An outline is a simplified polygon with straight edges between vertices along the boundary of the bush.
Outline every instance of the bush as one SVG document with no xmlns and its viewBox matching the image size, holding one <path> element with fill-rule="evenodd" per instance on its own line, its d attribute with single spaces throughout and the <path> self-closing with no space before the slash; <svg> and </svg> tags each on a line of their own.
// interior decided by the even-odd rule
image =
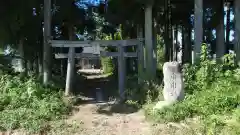
<svg viewBox="0 0 240 135">
<path fill-rule="evenodd" d="M 102 57 L 101 60 L 101 65 L 103 69 L 103 71 L 105 74 L 109 74 L 107 73 L 112 74 L 114 71 L 114 67 L 115 69 L 114 64 L 113 59 L 112 59 L 109 57 Z"/>
<path fill-rule="evenodd" d="M 187 95 L 185 100 L 170 107 L 158 111 L 157 113 L 159 120 L 170 121 L 178 121 L 183 120 L 190 117 L 197 116 L 207 117 L 213 114 L 218 115 L 222 115 L 230 113 L 240 104 L 240 95 L 239 90 L 240 86 L 230 86 L 229 88 L 229 85 L 234 85 L 234 84 L 230 82 L 231 83 L 227 82 L 228 80 L 226 82 L 220 81 L 216 83 L 211 87 L 205 90 L 194 92 L 194 94 L 192 95 Z"/>
<path fill-rule="evenodd" d="M 163 44 L 164 44 L 162 39 L 158 36 L 159 40 L 158 38 L 157 42 L 158 40 L 157 45 L 157 68 L 160 70 L 162 70 L 163 64 L 165 62 L 164 55 L 164 51 Z"/>
<path fill-rule="evenodd" d="M 127 79 L 127 89 L 125 93 L 125 97 L 129 100 L 126 102 L 131 102 L 137 104 L 138 107 L 142 107 L 142 105 L 147 104 L 151 104 L 149 103 L 155 102 L 161 99 L 162 99 L 162 94 L 160 93 L 162 88 L 160 84 L 158 83 L 162 81 L 157 80 L 153 81 L 142 81 L 139 85 L 137 78 L 137 76 L 129 76 Z"/>
<path fill-rule="evenodd" d="M 234 65 L 234 54 L 229 54 L 223 57 L 223 60 L 221 64 L 209 59 L 207 54 L 206 45 L 202 45 L 202 52 L 200 62 L 196 65 L 184 65 L 184 80 L 185 84 L 186 96 L 185 100 L 177 103 L 171 106 L 165 108 L 161 110 L 154 111 L 151 115 L 153 115 L 155 120 L 159 122 L 178 122 L 191 118 L 200 116 L 203 122 L 204 127 L 208 127 L 208 133 L 205 134 L 211 134 L 213 129 L 215 133 L 216 132 L 221 133 L 225 130 L 233 129 L 234 134 L 239 133 L 239 129 L 233 125 L 239 125 L 240 121 L 240 115 L 239 111 L 240 101 L 240 69 Z M 231 120 L 237 121 L 235 124 L 230 124 L 226 121 Z"/>
<path fill-rule="evenodd" d="M 49 88 L 45 88 L 38 83 L 34 78 L 26 79 L 21 79 L 20 77 L 3 74 L 0 77 L 0 130 L 24 129 L 31 132 L 35 132 L 39 131 L 50 121 L 61 119 L 64 115 L 68 113 L 70 108 L 68 104 L 62 100 L 63 93 L 58 91 L 58 89 L 53 87 Z"/>
</svg>

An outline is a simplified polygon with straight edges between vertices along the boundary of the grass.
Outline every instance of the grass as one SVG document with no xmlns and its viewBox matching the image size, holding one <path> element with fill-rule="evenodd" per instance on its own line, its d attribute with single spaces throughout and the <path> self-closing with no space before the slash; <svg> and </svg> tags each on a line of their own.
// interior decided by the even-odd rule
<svg viewBox="0 0 240 135">
<path fill-rule="evenodd" d="M 160 110 L 153 110 L 154 103 L 150 104 L 145 107 L 145 113 L 148 118 L 158 123 L 168 123 L 187 124 L 189 130 L 185 130 L 183 134 L 192 134 L 193 131 L 200 134 L 213 135 L 217 134 L 220 135 L 236 135 L 240 134 L 240 90 L 240 69 L 234 65 L 233 59 L 234 57 L 227 55 L 223 58 L 223 63 L 219 64 L 207 58 L 207 54 L 206 50 L 201 51 L 206 53 L 201 54 L 201 62 L 197 65 L 186 66 L 184 69 L 184 73 L 185 87 L 186 96 L 184 100 L 173 105 Z M 195 118 L 199 118 L 197 122 L 193 122 Z M 181 127 L 182 129 L 177 128 L 176 131 L 185 129 Z"/>
<path fill-rule="evenodd" d="M 39 132 L 43 130 L 48 130 L 44 129 L 50 122 L 54 121 L 61 120 L 69 113 L 70 109 L 70 105 L 66 102 L 64 102 L 63 97 L 63 93 L 59 89 L 54 87 L 48 88 L 44 88 L 36 79 L 32 78 L 28 79 L 2 73 L 0 77 L 0 130 L 5 131 L 18 129 L 22 129 L 31 132 Z"/>
</svg>

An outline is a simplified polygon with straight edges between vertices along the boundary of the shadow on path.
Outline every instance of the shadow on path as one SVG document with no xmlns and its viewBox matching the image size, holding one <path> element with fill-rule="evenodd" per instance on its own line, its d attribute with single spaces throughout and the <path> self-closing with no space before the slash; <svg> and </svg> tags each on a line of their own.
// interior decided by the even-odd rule
<svg viewBox="0 0 240 135">
<path fill-rule="evenodd" d="M 91 103 L 98 102 L 107 102 L 116 98 L 117 98 L 118 92 L 118 83 L 116 77 L 99 73 L 80 73 L 76 79 L 75 85 L 74 88 L 75 88 L 74 95 L 80 95 L 82 96 L 78 96 L 76 100 L 76 104 L 80 105 L 81 104 Z"/>
<path fill-rule="evenodd" d="M 137 112 L 139 109 L 123 103 L 113 103 L 115 104 L 111 104 L 101 105 L 97 110 L 97 111 L 99 114 L 112 115 L 115 113 L 124 114 L 129 114 Z"/>
<path fill-rule="evenodd" d="M 116 77 L 112 75 L 106 75 L 95 73 L 82 73 L 81 76 L 85 76 L 80 78 L 82 79 L 77 79 L 77 84 L 76 82 L 75 88 L 76 90 L 74 94 L 76 95 L 80 95 L 81 96 L 76 96 L 74 103 L 75 106 L 79 106 L 87 104 L 96 104 L 98 107 L 97 112 L 100 114 L 111 115 L 114 113 L 128 114 L 133 113 L 138 111 L 138 109 L 125 104 L 126 103 L 121 103 L 117 101 L 118 97 L 118 82 L 117 77 Z"/>
</svg>

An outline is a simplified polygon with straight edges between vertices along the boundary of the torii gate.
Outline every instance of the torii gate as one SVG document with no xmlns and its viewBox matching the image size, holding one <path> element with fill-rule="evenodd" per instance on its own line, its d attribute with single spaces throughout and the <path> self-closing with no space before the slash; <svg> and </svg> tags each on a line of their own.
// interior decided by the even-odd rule
<svg viewBox="0 0 240 135">
<path fill-rule="evenodd" d="M 50 77 L 48 73 L 50 73 L 48 66 L 49 63 L 52 63 L 49 61 L 51 56 L 49 56 L 51 48 L 49 42 L 51 39 L 51 0 L 44 0 L 44 51 L 43 65 L 44 73 L 44 78 L 43 80 L 44 84 L 47 84 Z M 153 50 L 152 31 L 152 5 L 154 4 L 150 4 L 146 6 L 145 19 L 145 40 L 147 56 L 146 59 L 147 62 L 146 67 L 148 72 L 152 72 L 147 74 L 154 74 L 153 72 L 156 71 L 151 69 L 151 68 L 153 64 Z"/>
<path fill-rule="evenodd" d="M 103 41 L 104 40 L 96 41 L 73 41 L 55 40 L 51 40 L 50 43 L 52 47 L 69 47 L 69 53 L 67 54 L 55 54 L 55 58 L 59 59 L 64 58 L 68 58 L 68 65 L 66 83 L 65 91 L 65 95 L 67 96 L 71 93 L 72 89 L 72 81 L 74 73 L 73 74 L 75 63 L 75 58 L 91 58 L 104 56 L 105 57 L 118 57 L 118 71 L 119 83 L 118 81 L 119 87 L 118 85 L 119 90 L 119 94 L 122 99 L 124 98 L 125 81 L 125 75 L 126 77 L 125 70 L 126 67 L 125 62 L 125 57 L 138 57 L 138 67 L 139 79 L 140 81 L 142 76 L 143 70 L 143 49 L 141 41 L 138 39 L 133 39 L 129 40 L 114 40 L 116 41 L 111 40 L 107 40 Z M 93 54 L 85 53 L 79 53 L 75 54 L 75 47 L 91 47 L 94 46 L 111 46 L 116 47 L 118 48 L 118 52 L 104 52 L 106 51 L 100 52 L 100 51 Z M 126 46 L 137 46 L 137 52 L 124 52 L 124 47 L 128 47 Z"/>
<path fill-rule="evenodd" d="M 71 88 L 73 75 L 74 75 L 73 71 L 75 64 L 75 58 L 90 57 L 96 57 L 105 56 L 118 57 L 118 63 L 119 85 L 119 92 L 120 98 L 124 99 L 125 77 L 125 57 L 138 57 L 138 67 L 139 79 L 140 81 L 142 76 L 144 63 L 143 49 L 141 40 L 142 40 L 141 32 L 138 33 L 140 39 L 123 40 L 109 41 L 67 41 L 51 40 L 51 0 L 44 0 L 44 51 L 44 76 L 43 81 L 46 85 L 50 77 L 48 73 L 50 72 L 48 67 L 50 62 L 49 54 L 50 54 L 51 47 L 69 47 L 69 51 L 68 55 L 66 54 L 55 54 L 55 58 L 68 58 L 68 64 L 67 75 L 65 91 L 65 95 L 67 96 L 71 93 L 72 89 Z M 75 54 L 75 47 L 85 47 L 88 46 L 113 46 L 118 47 L 118 52 L 100 52 L 97 54 L 85 54 L 83 53 Z M 129 46 L 136 46 L 137 44 L 137 52 L 129 53 L 131 52 L 124 52 L 124 47 Z"/>
</svg>

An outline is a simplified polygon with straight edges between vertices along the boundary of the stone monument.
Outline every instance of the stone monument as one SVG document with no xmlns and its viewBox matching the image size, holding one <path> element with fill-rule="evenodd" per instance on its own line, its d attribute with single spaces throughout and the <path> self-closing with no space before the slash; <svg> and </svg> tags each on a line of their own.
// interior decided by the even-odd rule
<svg viewBox="0 0 240 135">
<path fill-rule="evenodd" d="M 176 102 L 184 99 L 184 85 L 183 78 L 182 74 L 180 70 L 180 65 L 179 63 L 174 61 L 175 62 L 166 62 L 163 67 L 163 71 L 164 79 L 163 78 L 164 86 L 163 93 L 164 101 L 162 101 L 158 102 L 154 108 L 156 109 L 160 109 L 164 107 L 165 106 L 170 105 Z"/>
</svg>

